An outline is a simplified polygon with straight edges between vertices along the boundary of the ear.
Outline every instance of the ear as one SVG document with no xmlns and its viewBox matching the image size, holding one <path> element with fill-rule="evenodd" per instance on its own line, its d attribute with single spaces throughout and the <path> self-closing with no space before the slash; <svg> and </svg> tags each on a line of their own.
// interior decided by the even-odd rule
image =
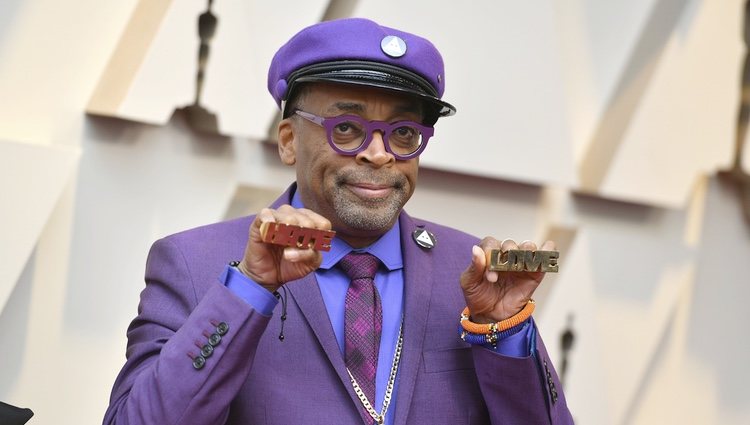
<svg viewBox="0 0 750 425">
<path fill-rule="evenodd" d="M 292 120 L 287 118 L 279 122 L 278 129 L 278 148 L 281 161 L 286 165 L 294 165 L 296 162 L 295 129 Z"/>
</svg>

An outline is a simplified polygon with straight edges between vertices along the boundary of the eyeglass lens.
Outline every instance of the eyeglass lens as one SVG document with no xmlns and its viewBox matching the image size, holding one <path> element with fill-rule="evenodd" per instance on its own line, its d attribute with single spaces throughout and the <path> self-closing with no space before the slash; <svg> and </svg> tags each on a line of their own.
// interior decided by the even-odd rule
<svg viewBox="0 0 750 425">
<path fill-rule="evenodd" d="M 332 141 L 340 149 L 344 151 L 355 151 L 363 144 L 368 135 L 367 126 L 366 122 L 357 120 L 353 117 L 347 117 L 332 126 L 329 135 Z M 419 129 L 406 123 L 403 124 L 395 123 L 396 124 L 386 129 L 383 136 L 391 151 L 398 155 L 408 155 L 417 151 L 423 143 L 424 137 Z"/>
</svg>

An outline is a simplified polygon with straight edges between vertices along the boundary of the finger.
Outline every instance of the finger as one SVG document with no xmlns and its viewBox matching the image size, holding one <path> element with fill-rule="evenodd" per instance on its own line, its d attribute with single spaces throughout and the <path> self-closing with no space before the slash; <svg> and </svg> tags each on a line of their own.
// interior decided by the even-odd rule
<svg viewBox="0 0 750 425">
<path fill-rule="evenodd" d="M 302 208 L 297 211 L 302 214 L 312 223 L 310 227 L 318 229 L 329 230 L 331 229 L 331 222 L 327 219 L 319 214 L 313 211 L 308 209 Z"/>
<path fill-rule="evenodd" d="M 281 223 L 289 225 L 294 225 L 301 226 L 305 227 L 303 223 L 307 223 L 307 219 L 300 217 L 304 217 L 298 210 L 294 208 L 289 205 L 282 205 L 276 210 L 274 212 L 275 221 Z"/>
<path fill-rule="evenodd" d="M 489 258 L 490 252 L 494 249 L 498 249 L 502 250 L 502 243 L 496 239 L 488 236 L 481 241 L 479 245 L 484 251 L 484 263 L 482 267 L 484 274 L 483 278 L 489 282 L 496 283 L 500 276 L 497 272 L 487 270 L 487 266 L 489 265 Z"/>
<path fill-rule="evenodd" d="M 276 222 L 275 218 L 273 210 L 272 210 L 268 208 L 263 208 L 258 214 L 256 218 L 256 222 L 258 223 L 258 227 L 261 223 L 270 222 Z"/>
<path fill-rule="evenodd" d="M 267 208 L 263 208 L 257 215 L 253 222 L 249 228 L 249 242 L 258 240 L 262 239 L 261 231 L 261 227 L 263 223 L 272 223 L 276 221 L 273 210 Z"/>
<path fill-rule="evenodd" d="M 480 242 L 480 246 L 476 246 L 472 249 L 473 255 L 482 255 L 483 257 L 481 266 L 477 266 L 479 270 L 483 272 L 483 276 L 476 279 L 478 280 L 486 280 L 494 283 L 498 281 L 499 276 L 497 272 L 487 270 L 489 252 L 494 249 L 500 249 L 501 243 L 494 238 L 486 237 Z M 476 252 L 475 248 L 480 250 Z"/>
<path fill-rule="evenodd" d="M 486 252 L 488 252 L 493 249 L 501 249 L 501 242 L 496 239 L 492 237 L 485 237 L 485 238 L 481 240 L 478 246 L 484 250 Z"/>
<path fill-rule="evenodd" d="M 525 240 L 519 244 L 519 248 L 522 250 L 526 250 L 535 251 L 537 250 L 537 245 L 533 242 L 529 240 Z"/>
<path fill-rule="evenodd" d="M 516 243 L 513 239 L 507 238 L 502 241 L 500 245 L 500 249 L 504 252 L 508 251 L 509 250 L 513 250 L 518 249 L 518 245 Z"/>
<path fill-rule="evenodd" d="M 478 284 L 482 282 L 487 260 L 485 252 L 480 246 L 475 245 L 472 246 L 471 261 L 468 268 L 464 272 L 461 277 L 460 281 L 464 289 L 472 289 Z"/>
<path fill-rule="evenodd" d="M 479 272 L 476 280 L 479 281 L 483 278 L 491 282 L 497 282 L 498 276 L 496 272 L 487 271 L 487 253 L 488 252 L 477 246 L 475 244 L 471 249 L 472 260 L 475 268 Z"/>
<path fill-rule="evenodd" d="M 540 250 L 553 251 L 557 249 L 556 244 L 554 241 L 548 240 L 544 242 L 541 247 Z"/>
<path fill-rule="evenodd" d="M 311 210 L 303 208 L 297 209 L 288 205 L 282 205 L 275 213 L 275 217 L 276 221 L 290 225 L 294 225 L 306 228 L 330 230 L 331 226 L 330 221 Z"/>
<path fill-rule="evenodd" d="M 309 248 L 303 249 L 292 247 L 286 247 L 283 252 L 283 256 L 285 260 L 295 263 L 312 262 L 316 262 L 321 255 L 320 252 L 313 250 Z"/>
<path fill-rule="evenodd" d="M 495 283 L 498 281 L 499 277 L 499 273 L 496 271 L 491 271 L 487 270 L 484 275 L 484 279 L 490 282 Z"/>
</svg>

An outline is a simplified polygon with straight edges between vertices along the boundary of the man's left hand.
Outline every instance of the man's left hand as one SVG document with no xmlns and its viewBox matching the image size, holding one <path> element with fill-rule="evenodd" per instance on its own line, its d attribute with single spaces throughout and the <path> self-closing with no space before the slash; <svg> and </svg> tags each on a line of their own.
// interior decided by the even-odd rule
<svg viewBox="0 0 750 425">
<path fill-rule="evenodd" d="M 476 323 L 489 323 L 501 321 L 509 318 L 520 312 L 531 298 L 544 276 L 545 272 L 500 272 L 487 270 L 488 253 L 493 249 L 499 249 L 504 252 L 515 249 L 537 251 L 537 245 L 530 241 L 525 241 L 518 245 L 513 240 L 507 239 L 502 242 L 490 237 L 482 239 L 479 245 L 472 248 L 472 262 L 460 277 L 460 282 L 471 316 L 471 320 Z M 555 250 L 555 244 L 551 241 L 546 241 L 539 250 Z"/>
</svg>

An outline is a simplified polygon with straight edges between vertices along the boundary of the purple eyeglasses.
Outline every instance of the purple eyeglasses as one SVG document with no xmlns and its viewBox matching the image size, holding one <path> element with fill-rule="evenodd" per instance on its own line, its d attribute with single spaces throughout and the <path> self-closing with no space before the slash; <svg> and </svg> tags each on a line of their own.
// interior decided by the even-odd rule
<svg viewBox="0 0 750 425">
<path fill-rule="evenodd" d="M 386 151 L 392 154 L 397 160 L 407 160 L 417 157 L 425 148 L 429 139 L 434 133 L 434 128 L 410 121 L 400 121 L 392 123 L 374 120 L 370 121 L 356 115 L 347 115 L 325 118 L 300 110 L 295 110 L 296 114 L 309 121 L 321 126 L 325 129 L 329 145 L 340 155 L 353 156 L 367 149 L 373 138 L 374 131 L 382 131 L 384 143 Z"/>
</svg>

